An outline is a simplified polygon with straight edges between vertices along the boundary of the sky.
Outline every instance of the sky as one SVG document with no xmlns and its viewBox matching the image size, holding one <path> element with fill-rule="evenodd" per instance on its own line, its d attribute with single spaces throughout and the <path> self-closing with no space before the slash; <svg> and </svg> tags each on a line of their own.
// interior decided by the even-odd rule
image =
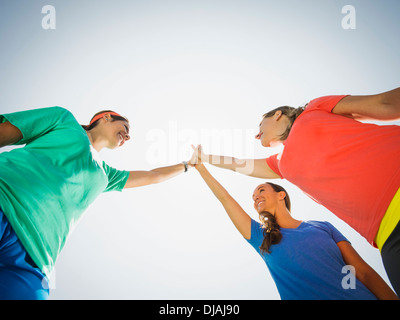
<svg viewBox="0 0 400 320">
<path fill-rule="evenodd" d="M 0 114 L 51 106 L 61 106 L 70 110 L 81 124 L 87 124 L 95 112 L 110 108 L 129 118 L 131 126 L 131 140 L 118 150 L 103 150 L 100 155 L 109 165 L 124 170 L 146 170 L 178 163 L 191 157 L 191 144 L 202 144 L 204 152 L 246 158 L 264 158 L 280 150 L 263 148 L 255 139 L 262 114 L 280 105 L 300 106 L 317 97 L 335 94 L 365 95 L 383 92 L 399 87 L 400 61 L 399 23 L 400 5 L 399 0 L 280 0 L 218 0 L 142 0 L 68 0 L 1 0 L 0 5 Z M 50 299 L 252 299 L 279 300 L 279 294 L 264 262 L 233 226 L 222 207 L 195 170 L 160 184 L 101 195 L 89 208 L 69 238 L 56 264 L 52 277 Z M 292 216 L 302 220 L 324 220 L 333 223 L 350 241 L 359 254 L 388 282 L 378 250 L 370 246 L 365 239 L 326 209 L 314 202 L 287 180 L 274 181 L 288 189 L 292 202 Z M 252 200 L 252 192 L 263 180 L 208 166 L 209 170 L 252 217 L 257 219 Z M 55 10 L 55 20 L 49 20 L 51 11 L 43 10 L 48 4 Z M 351 4 L 354 15 L 342 8 Z"/>
</svg>

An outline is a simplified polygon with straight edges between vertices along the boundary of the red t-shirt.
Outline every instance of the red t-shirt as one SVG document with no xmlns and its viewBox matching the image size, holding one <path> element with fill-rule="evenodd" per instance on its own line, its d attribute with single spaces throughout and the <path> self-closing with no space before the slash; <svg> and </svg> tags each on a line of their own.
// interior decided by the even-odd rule
<svg viewBox="0 0 400 320">
<path fill-rule="evenodd" d="M 328 209 L 351 226 L 370 242 L 374 245 L 374 239 L 384 215 L 389 205 L 400 185 L 400 127 L 395 125 L 384 125 L 366 124 L 340 115 L 332 114 L 333 107 L 345 96 L 326 96 L 311 101 L 301 115 L 297 118 L 285 143 L 282 153 L 274 155 L 265 159 L 272 170 L 298 187 L 313 199 Z"/>
</svg>

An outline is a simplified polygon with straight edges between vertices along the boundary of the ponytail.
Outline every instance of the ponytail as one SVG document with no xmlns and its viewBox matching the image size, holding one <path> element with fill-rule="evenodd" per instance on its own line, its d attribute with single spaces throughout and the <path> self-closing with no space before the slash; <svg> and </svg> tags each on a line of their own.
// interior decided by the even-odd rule
<svg viewBox="0 0 400 320">
<path fill-rule="evenodd" d="M 262 225 L 264 238 L 262 243 L 260 247 L 261 252 L 264 253 L 270 253 L 270 249 L 271 245 L 277 244 L 281 241 L 282 237 L 281 231 L 280 230 L 280 226 L 277 224 L 275 216 L 270 213 L 266 211 L 260 213 L 260 218 Z"/>
<path fill-rule="evenodd" d="M 262 253 L 270 253 L 270 249 L 271 245 L 280 243 L 282 238 L 282 234 L 280 230 L 280 227 L 276 220 L 275 216 L 269 212 L 264 211 L 259 214 L 259 218 L 262 224 L 264 238 L 262 243 L 260 247 L 259 247 Z M 281 186 L 270 182 L 265 182 L 272 187 L 275 192 L 282 192 L 282 191 L 286 194 L 284 199 L 286 208 L 290 213 L 291 207 L 291 201 L 289 195 L 285 189 Z"/>
</svg>

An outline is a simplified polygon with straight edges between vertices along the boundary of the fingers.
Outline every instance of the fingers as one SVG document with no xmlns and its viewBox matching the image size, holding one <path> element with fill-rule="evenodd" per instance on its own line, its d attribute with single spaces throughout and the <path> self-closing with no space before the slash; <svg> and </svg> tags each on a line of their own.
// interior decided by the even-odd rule
<svg viewBox="0 0 400 320">
<path fill-rule="evenodd" d="M 196 147 L 192 144 L 191 146 L 194 151 L 192 156 L 189 162 L 190 164 L 190 165 L 194 166 L 198 164 L 201 164 L 202 162 L 201 155 L 202 157 L 202 149 L 201 145 L 199 145 Z"/>
<path fill-rule="evenodd" d="M 196 151 L 197 149 L 197 151 L 201 150 L 202 146 L 199 144 L 196 148 L 193 144 L 191 145 L 192 149 Z"/>
</svg>

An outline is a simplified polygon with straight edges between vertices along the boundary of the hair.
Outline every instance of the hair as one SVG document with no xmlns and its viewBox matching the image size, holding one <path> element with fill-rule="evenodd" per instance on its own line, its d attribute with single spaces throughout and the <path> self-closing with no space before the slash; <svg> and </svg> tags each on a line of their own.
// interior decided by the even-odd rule
<svg viewBox="0 0 400 320">
<path fill-rule="evenodd" d="M 92 129 L 98 125 L 100 119 L 97 120 L 91 124 L 87 125 L 81 125 L 84 130 L 88 131 Z M 129 123 L 128 119 L 125 118 L 121 116 L 111 115 L 110 114 L 112 121 L 125 121 Z M 91 119 L 91 120 L 101 113 L 114 112 L 113 110 L 102 110 L 104 111 L 97 112 Z"/>
<path fill-rule="evenodd" d="M 296 108 L 288 106 L 282 106 L 274 109 L 268 112 L 263 115 L 263 119 L 271 117 L 278 111 L 281 111 L 283 115 L 284 115 L 289 118 L 290 123 L 286 130 L 285 131 L 281 136 L 281 140 L 286 140 L 289 135 L 290 132 L 294 122 L 300 115 L 305 109 L 306 105 L 305 106 Z"/>
<path fill-rule="evenodd" d="M 272 213 L 266 211 L 262 211 L 259 215 L 260 220 L 262 224 L 264 238 L 262 243 L 260 247 L 259 247 L 262 253 L 270 253 L 270 249 L 271 245 L 277 244 L 281 242 L 282 237 L 282 233 L 281 233 L 279 224 L 277 223 L 276 218 Z M 267 182 L 266 184 L 268 184 L 273 188 L 275 192 L 280 192 L 282 191 L 286 193 L 285 200 L 285 205 L 290 212 L 291 208 L 291 203 L 290 198 L 287 192 L 284 188 L 279 185 Z"/>
</svg>

